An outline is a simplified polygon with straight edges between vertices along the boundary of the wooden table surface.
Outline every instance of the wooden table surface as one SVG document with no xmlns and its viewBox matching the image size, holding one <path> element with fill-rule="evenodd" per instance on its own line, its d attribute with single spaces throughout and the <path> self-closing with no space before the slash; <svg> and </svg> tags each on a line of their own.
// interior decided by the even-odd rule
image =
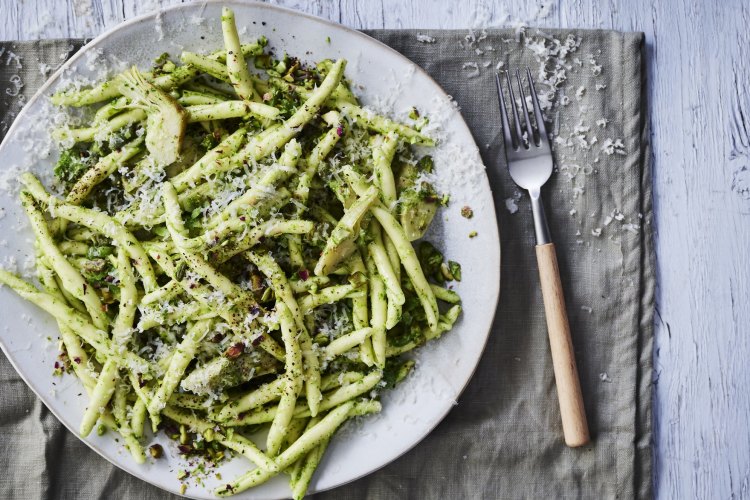
<svg viewBox="0 0 750 500">
<path fill-rule="evenodd" d="M 412 0 L 283 0 L 276 3 L 330 19 L 355 28 L 458 28 L 511 26 L 517 19 L 537 26 L 595 28 L 646 32 L 647 42 L 648 88 L 654 158 L 654 183 L 657 263 L 658 271 L 654 391 L 655 492 L 659 498 L 750 498 L 750 296 L 750 56 L 750 2 L 743 0 L 724 1 L 574 0 L 547 1 L 541 15 L 539 0 L 490 1 Z M 178 0 L 0 0 L 0 40 L 64 37 L 91 37 L 130 17 L 182 2 Z"/>
</svg>

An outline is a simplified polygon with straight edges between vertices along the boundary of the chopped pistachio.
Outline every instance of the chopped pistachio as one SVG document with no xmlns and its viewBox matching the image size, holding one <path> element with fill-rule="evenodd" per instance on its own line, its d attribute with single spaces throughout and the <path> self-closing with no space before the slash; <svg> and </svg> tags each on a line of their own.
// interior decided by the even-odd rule
<svg viewBox="0 0 750 500">
<path fill-rule="evenodd" d="M 261 302 L 267 302 L 271 300 L 274 296 L 272 288 L 271 289 L 270 287 L 265 289 L 261 297 Z"/>
<path fill-rule="evenodd" d="M 163 449 L 161 445 L 157 444 L 154 444 L 149 447 L 149 452 L 152 457 L 156 459 L 162 458 L 163 454 Z"/>
<path fill-rule="evenodd" d="M 454 278 L 447 263 L 443 262 L 440 265 L 440 272 L 442 276 L 445 280 L 452 281 Z"/>
<path fill-rule="evenodd" d="M 180 444 L 187 444 L 189 440 L 187 432 L 185 425 L 180 425 L 179 429 L 180 433 L 180 435 L 179 440 Z"/>
<path fill-rule="evenodd" d="M 459 263 L 455 261 L 449 260 L 448 262 L 448 266 L 450 270 L 450 272 L 453 276 L 456 281 L 461 281 L 461 267 Z"/>
</svg>

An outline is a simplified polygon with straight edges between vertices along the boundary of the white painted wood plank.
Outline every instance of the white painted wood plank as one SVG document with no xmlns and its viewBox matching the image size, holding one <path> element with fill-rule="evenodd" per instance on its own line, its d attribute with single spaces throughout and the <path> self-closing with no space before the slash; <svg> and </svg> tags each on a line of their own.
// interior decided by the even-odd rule
<svg viewBox="0 0 750 500">
<path fill-rule="evenodd" d="M 558 0 L 550 16 L 538 22 L 543 26 L 596 28 L 645 31 L 648 42 L 649 106 L 652 118 L 658 278 L 655 368 L 657 375 L 654 412 L 656 460 L 655 477 L 658 498 L 729 498 L 750 496 L 750 434 L 747 421 L 750 416 L 750 306 L 750 93 L 750 65 L 748 61 L 750 15 L 746 1 L 736 0 L 720 3 L 680 0 L 672 2 L 571 0 Z M 404 2 L 400 0 L 283 0 L 276 3 L 358 28 L 461 28 L 508 25 L 517 20 L 533 19 L 540 2 L 529 0 L 499 3 L 486 0 L 425 0 Z M 126 19 L 181 0 L 6 0 L 0 7 L 0 39 L 27 39 L 57 37 L 90 37 Z"/>
</svg>

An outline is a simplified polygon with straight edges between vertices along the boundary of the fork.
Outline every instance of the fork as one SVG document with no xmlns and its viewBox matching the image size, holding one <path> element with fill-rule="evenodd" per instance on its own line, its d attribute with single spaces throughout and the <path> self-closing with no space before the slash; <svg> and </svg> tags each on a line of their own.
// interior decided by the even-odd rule
<svg viewBox="0 0 750 500">
<path fill-rule="evenodd" d="M 536 237 L 536 252 L 556 384 L 565 442 L 570 448 L 586 445 L 590 439 L 560 278 L 555 248 L 550 236 L 541 197 L 541 188 L 551 176 L 553 163 L 550 145 L 530 70 L 526 67 L 526 73 L 536 127 L 532 126 L 520 73 L 517 69 L 515 75 L 521 99 L 521 109 L 525 127 L 523 131 L 509 72 L 505 72 L 514 127 L 511 128 L 499 73 L 495 75 L 500 109 L 506 157 L 510 176 L 517 185 L 527 191 L 530 197 Z"/>
</svg>

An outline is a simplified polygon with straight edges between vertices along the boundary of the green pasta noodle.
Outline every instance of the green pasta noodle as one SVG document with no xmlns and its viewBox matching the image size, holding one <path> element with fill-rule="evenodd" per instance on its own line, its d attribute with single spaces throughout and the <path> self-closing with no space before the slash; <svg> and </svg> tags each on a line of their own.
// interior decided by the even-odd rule
<svg viewBox="0 0 750 500">
<path fill-rule="evenodd" d="M 286 353 L 284 384 L 278 406 L 278 410 L 271 425 L 267 438 L 267 454 L 274 456 L 278 454 L 283 438 L 287 431 L 287 427 L 292 419 L 296 401 L 303 384 L 302 352 L 297 340 L 298 333 L 295 321 L 289 309 L 282 302 L 277 306 L 281 327 L 282 337 Z"/>
<path fill-rule="evenodd" d="M 221 18 L 224 41 L 226 48 L 226 65 L 229 78 L 236 92 L 243 100 L 250 101 L 258 100 L 259 96 L 253 87 L 248 70 L 247 65 L 242 52 L 233 11 L 225 7 L 223 8 Z"/>
<path fill-rule="evenodd" d="M 92 287 L 65 257 L 56 245 L 42 214 L 37 208 L 31 195 L 24 191 L 21 195 L 22 203 L 43 253 L 53 269 L 60 278 L 65 289 L 75 297 L 83 302 L 96 328 L 106 329 L 110 320 L 103 310 L 101 300 Z"/>
<path fill-rule="evenodd" d="M 199 344 L 202 339 L 207 333 L 210 325 L 210 321 L 204 320 L 195 323 L 188 330 L 183 340 L 177 347 L 172 357 L 167 370 L 163 377 L 157 390 L 149 402 L 147 408 L 150 414 L 154 415 L 158 415 L 166 405 L 172 394 L 178 386 L 189 363 L 193 360 Z"/>
<path fill-rule="evenodd" d="M 114 359 L 110 359 L 104 365 L 98 379 L 83 417 L 79 432 L 83 438 L 88 436 L 115 391 L 115 385 L 118 379 L 117 373 L 118 369 L 117 363 Z"/>
</svg>

